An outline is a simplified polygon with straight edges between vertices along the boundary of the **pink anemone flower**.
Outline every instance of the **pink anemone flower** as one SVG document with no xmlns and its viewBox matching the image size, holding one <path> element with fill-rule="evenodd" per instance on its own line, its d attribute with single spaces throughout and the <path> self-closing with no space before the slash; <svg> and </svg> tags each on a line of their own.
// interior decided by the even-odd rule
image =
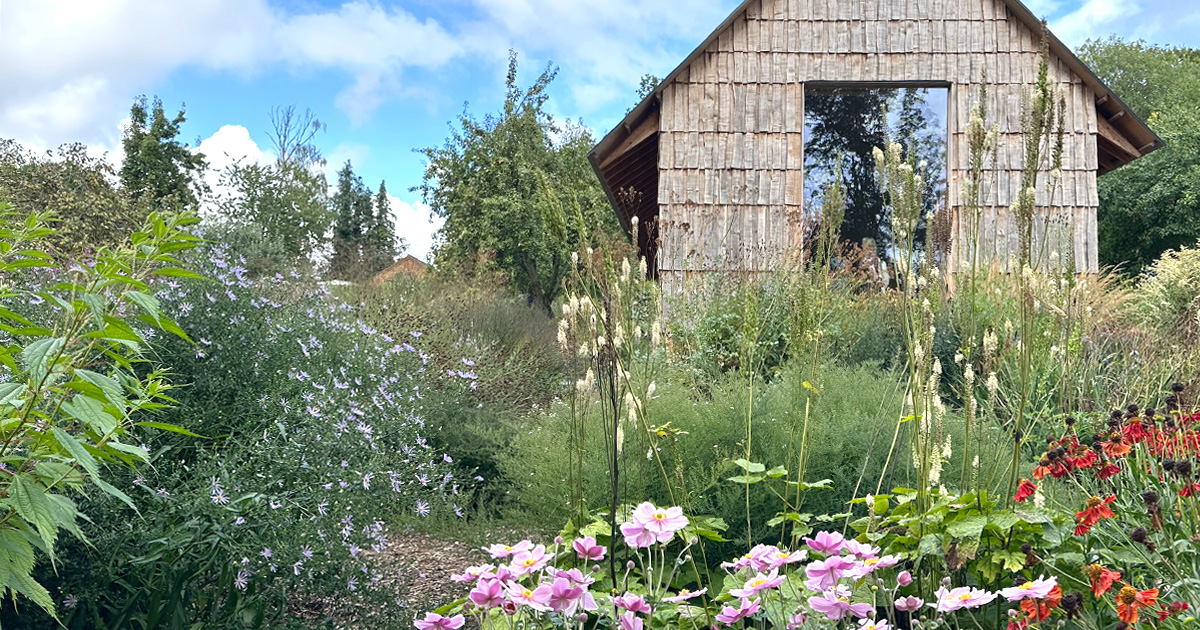
<svg viewBox="0 0 1200 630">
<path fill-rule="evenodd" d="M 827 589 L 821 595 L 808 598 L 809 607 L 813 610 L 824 614 L 830 621 L 838 621 L 849 615 L 861 618 L 868 617 L 873 611 L 873 607 L 867 603 L 851 603 L 850 598 L 853 592 L 839 585 L 834 588 Z"/>
<path fill-rule="evenodd" d="M 630 547 L 639 548 L 650 547 L 656 540 L 656 535 L 652 532 L 633 520 L 620 525 L 620 530 L 624 538 L 625 543 Z"/>
<path fill-rule="evenodd" d="M 490 554 L 493 559 L 498 559 L 505 558 L 520 552 L 532 550 L 534 546 L 530 540 L 525 540 L 511 546 L 502 544 L 494 544 L 490 546 L 481 548 Z"/>
<path fill-rule="evenodd" d="M 1046 599 L 1057 584 L 1056 578 L 1053 576 L 1047 580 L 1044 576 L 1040 576 L 1035 580 L 1026 581 L 1018 585 L 1009 588 L 1001 589 L 998 594 L 1004 597 L 1010 602 L 1014 602 L 1026 599 Z"/>
<path fill-rule="evenodd" d="M 748 598 L 753 596 L 764 590 L 773 589 L 777 587 L 783 583 L 785 576 L 779 575 L 777 570 L 773 570 L 770 574 L 759 573 L 745 582 L 743 588 L 729 590 L 730 595 L 740 598 Z"/>
<path fill-rule="evenodd" d="M 806 545 L 813 550 L 822 553 L 831 555 L 840 553 L 845 543 L 845 539 L 840 533 L 821 531 L 814 537 L 805 539 Z"/>
<path fill-rule="evenodd" d="M 679 603 L 699 597 L 707 593 L 708 588 L 703 588 L 697 591 L 690 591 L 687 589 L 681 589 L 677 595 L 664 598 L 664 601 L 672 603 Z"/>
<path fill-rule="evenodd" d="M 587 536 L 573 540 L 572 546 L 579 558 L 591 561 L 598 561 L 603 559 L 607 551 L 607 547 L 597 544 L 595 537 Z"/>
<path fill-rule="evenodd" d="M 509 565 L 510 569 L 514 575 L 519 576 L 527 575 L 540 570 L 546 566 L 550 560 L 550 556 L 546 553 L 544 545 L 538 545 L 532 549 L 518 552 L 514 555 Z"/>
<path fill-rule="evenodd" d="M 895 600 L 894 605 L 896 609 L 902 612 L 914 612 L 920 609 L 924 604 L 924 600 L 914 596 L 907 596 Z"/>
<path fill-rule="evenodd" d="M 549 584 L 544 584 L 540 585 L 534 589 L 530 589 L 524 585 L 516 584 L 510 584 L 507 588 L 507 593 L 510 600 L 516 604 L 526 606 L 534 610 L 545 612 L 551 610 L 547 604 L 550 598 L 551 588 Z"/>
<path fill-rule="evenodd" d="M 455 615 L 451 617 L 447 617 L 434 613 L 427 613 L 425 617 L 414 621 L 414 624 L 418 630 L 457 630 L 463 626 L 465 622 L 463 615 Z"/>
<path fill-rule="evenodd" d="M 742 599 L 738 608 L 730 606 L 724 606 L 721 612 L 716 616 L 716 620 L 727 625 L 732 625 L 738 621 L 755 614 L 760 609 L 760 600 Z"/>
<path fill-rule="evenodd" d="M 502 582 L 496 579 L 490 578 L 484 578 L 478 582 L 468 595 L 469 599 L 478 607 L 485 610 L 499 606 L 503 604 L 505 600 L 504 593 L 504 586 Z"/>
<path fill-rule="evenodd" d="M 638 617 L 632 612 L 627 612 L 619 616 L 619 624 L 621 630 L 643 630 L 644 623 L 642 619 Z"/>
<path fill-rule="evenodd" d="M 558 577 L 550 585 L 550 591 L 547 603 L 551 610 L 569 615 L 573 615 L 577 609 L 581 607 L 585 610 L 596 610 L 597 606 L 593 596 L 582 586 L 574 585 L 567 578 Z"/>
<path fill-rule="evenodd" d="M 495 568 L 493 565 L 478 565 L 476 566 L 468 567 L 463 574 L 451 576 L 452 581 L 459 582 L 474 582 L 483 576 L 492 573 Z"/>
<path fill-rule="evenodd" d="M 805 568 L 805 572 L 809 579 L 804 583 L 807 587 L 815 592 L 823 592 L 836 585 L 838 580 L 856 566 L 855 562 L 850 558 L 841 556 L 832 556 L 826 559 L 812 562 Z"/>
<path fill-rule="evenodd" d="M 979 589 L 973 589 L 969 587 L 960 587 L 953 589 L 943 587 L 936 590 L 937 601 L 929 604 L 934 607 L 937 612 L 950 612 L 962 609 L 970 609 L 979 607 L 991 602 L 997 597 L 997 593 L 992 593 Z"/>
<path fill-rule="evenodd" d="M 675 532 L 680 530 L 687 526 L 689 522 L 687 518 L 683 516 L 683 511 L 681 507 L 660 508 L 649 502 L 644 502 L 635 508 L 632 514 L 632 520 L 654 534 L 659 542 L 665 542 L 671 539 Z"/>
<path fill-rule="evenodd" d="M 623 595 L 612 598 L 613 604 L 617 607 L 635 613 L 641 613 L 648 614 L 652 612 L 652 609 L 642 596 L 627 592 Z"/>
<path fill-rule="evenodd" d="M 869 543 L 861 543 L 853 539 L 847 539 L 844 543 L 843 550 L 860 559 L 866 559 L 874 557 L 879 553 L 880 548 Z"/>
</svg>

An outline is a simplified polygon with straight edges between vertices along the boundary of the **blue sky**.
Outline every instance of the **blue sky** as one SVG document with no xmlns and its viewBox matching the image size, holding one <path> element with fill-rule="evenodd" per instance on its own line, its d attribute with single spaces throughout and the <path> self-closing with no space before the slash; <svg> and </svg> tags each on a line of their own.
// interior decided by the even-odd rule
<svg viewBox="0 0 1200 630">
<path fill-rule="evenodd" d="M 413 149 L 439 144 L 467 100 L 473 113 L 493 112 L 502 97 L 507 50 L 521 53 L 522 83 L 527 84 L 552 60 L 561 70 L 551 92 L 550 110 L 558 116 L 579 119 L 602 136 L 632 104 L 640 75 L 668 73 L 739 3 L 735 0 L 472 0 L 337 1 L 192 0 L 2 0 L 0 10 L 0 138 L 14 138 L 38 150 L 77 140 L 118 159 L 120 130 L 134 95 L 158 94 L 170 109 L 186 103 L 188 121 L 183 130 L 189 143 L 199 139 L 216 167 L 234 158 L 267 159 L 267 111 L 276 104 L 311 108 L 329 128 L 318 140 L 333 170 L 348 158 L 372 188 L 385 178 L 395 202 L 399 230 L 420 257 L 427 255 L 434 225 L 411 187 L 421 181 L 422 162 Z M 1113 34 L 1160 44 L 1200 46 L 1200 0 L 1034 0 L 1028 6 L 1050 19 L 1052 30 L 1070 45 Z"/>
</svg>

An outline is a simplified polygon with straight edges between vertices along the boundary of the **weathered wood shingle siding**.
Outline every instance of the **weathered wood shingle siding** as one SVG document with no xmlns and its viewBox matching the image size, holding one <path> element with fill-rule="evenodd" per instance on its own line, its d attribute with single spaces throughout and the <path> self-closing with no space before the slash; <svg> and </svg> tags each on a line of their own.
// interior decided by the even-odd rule
<svg viewBox="0 0 1200 630">
<path fill-rule="evenodd" d="M 1037 79 L 1040 36 L 1014 16 L 1002 0 L 759 0 L 751 3 L 687 68 L 661 90 L 658 198 L 662 241 L 659 266 L 665 283 L 674 283 L 687 272 L 718 269 L 756 272 L 769 270 L 784 254 L 799 246 L 803 227 L 804 85 L 811 82 L 915 82 L 949 85 L 948 124 L 949 203 L 957 208 L 962 177 L 967 166 L 966 125 L 985 71 L 990 87 L 988 116 L 1000 125 L 1001 137 L 995 185 L 989 186 L 982 249 L 1006 266 L 1017 239 L 1008 208 L 1019 189 L 1022 154 L 1020 138 L 1022 92 Z M 1050 79 L 1065 86 L 1067 129 L 1062 180 L 1055 202 L 1063 214 L 1062 241 L 1047 246 L 1065 256 L 1072 249 L 1079 271 L 1097 271 L 1096 228 L 1097 121 L 1094 92 L 1059 59 L 1051 57 Z M 1039 205 L 1049 203 L 1039 187 Z"/>
</svg>

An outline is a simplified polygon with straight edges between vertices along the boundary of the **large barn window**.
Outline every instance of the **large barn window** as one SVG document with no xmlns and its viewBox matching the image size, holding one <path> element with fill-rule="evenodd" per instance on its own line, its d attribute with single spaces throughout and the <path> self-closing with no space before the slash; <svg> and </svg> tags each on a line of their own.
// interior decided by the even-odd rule
<svg viewBox="0 0 1200 630">
<path fill-rule="evenodd" d="M 826 86 L 807 84 L 804 93 L 805 117 L 805 206 L 811 214 L 819 214 L 825 189 L 839 173 L 845 190 L 846 210 L 842 231 L 843 241 L 875 247 L 881 255 L 890 250 L 890 217 L 886 215 L 884 198 L 876 183 L 873 148 L 885 146 L 889 139 L 903 145 L 905 157 L 912 155 L 927 183 L 926 214 L 945 204 L 947 128 L 945 124 L 949 89 L 943 87 L 897 86 Z"/>
</svg>

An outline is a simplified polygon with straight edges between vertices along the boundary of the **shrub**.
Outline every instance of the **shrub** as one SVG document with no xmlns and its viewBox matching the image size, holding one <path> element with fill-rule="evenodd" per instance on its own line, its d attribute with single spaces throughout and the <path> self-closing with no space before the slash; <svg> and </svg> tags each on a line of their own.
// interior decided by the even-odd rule
<svg viewBox="0 0 1200 630">
<path fill-rule="evenodd" d="M 1137 312 L 1142 322 L 1158 332 L 1164 339 L 1175 336 L 1188 340 L 1194 339 L 1200 330 L 1200 247 L 1183 248 L 1166 252 L 1146 270 L 1137 283 Z"/>
<path fill-rule="evenodd" d="M 369 557 L 386 544 L 388 520 L 459 511 L 469 499 L 470 483 L 434 445 L 422 397 L 431 382 L 443 389 L 469 390 L 470 378 L 430 371 L 418 329 L 394 339 L 355 319 L 352 308 L 299 277 L 250 280 L 237 257 L 216 246 L 205 266 L 215 283 L 171 282 L 160 288 L 163 311 L 174 315 L 196 344 L 160 340 L 155 349 L 178 374 L 177 406 L 161 412 L 161 420 L 185 427 L 188 431 L 146 440 L 151 467 L 116 484 L 132 495 L 139 513 L 101 497 L 86 498 L 83 505 L 101 516 L 84 528 L 94 546 L 76 546 L 52 582 L 71 608 L 64 621 L 71 627 L 122 627 L 203 622 L 214 627 L 265 627 L 282 623 L 289 607 L 328 597 L 343 600 L 386 597 L 386 591 L 373 587 L 382 576 Z"/>
<path fill-rule="evenodd" d="M 90 483 L 103 497 L 133 505 L 130 497 L 112 483 L 119 474 L 104 467 L 130 466 L 148 461 L 147 450 L 136 443 L 148 428 L 178 429 L 170 425 L 146 421 L 148 415 L 171 401 L 163 369 L 145 354 L 146 341 L 157 330 L 187 338 L 181 329 L 162 312 L 149 284 L 156 276 L 188 275 L 174 256 L 195 246 L 197 239 L 183 230 L 196 222 L 192 215 L 168 216 L 152 214 L 144 230 L 134 232 L 126 245 L 98 250 L 95 260 L 65 269 L 56 267 L 42 247 L 54 231 L 42 227 L 44 215 L 16 213 L 0 202 L 0 362 L 0 471 L 0 593 L 11 596 L 15 611 L 18 593 L 41 608 L 31 612 L 57 618 L 55 605 L 44 584 L 32 576 L 37 560 L 58 561 L 60 530 L 84 541 L 79 522 L 96 516 L 87 502 L 74 502 Z"/>
<path fill-rule="evenodd" d="M 412 330 L 423 330 L 420 345 L 428 360 L 427 371 L 452 376 L 431 381 L 423 394 L 423 417 L 430 426 L 447 429 L 431 434 L 430 439 L 459 463 L 486 479 L 475 499 L 483 503 L 502 501 L 503 482 L 498 472 L 498 458 L 512 446 L 520 416 L 548 406 L 563 390 L 563 357 L 555 341 L 555 322 L 540 309 L 502 289 L 450 275 L 433 273 L 422 277 L 397 277 L 380 286 L 339 287 L 338 292 L 355 307 L 357 315 L 384 334 L 402 338 Z M 462 374 L 470 375 L 469 389 L 461 388 Z"/>
</svg>

